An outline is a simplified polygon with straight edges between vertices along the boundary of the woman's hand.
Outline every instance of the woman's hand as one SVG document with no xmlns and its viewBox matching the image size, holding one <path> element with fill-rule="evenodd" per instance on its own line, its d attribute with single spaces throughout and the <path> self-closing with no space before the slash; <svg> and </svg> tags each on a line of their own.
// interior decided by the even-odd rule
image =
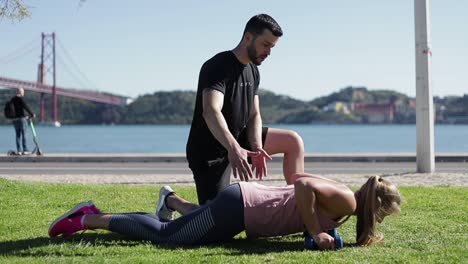
<svg viewBox="0 0 468 264">
<path fill-rule="evenodd" d="M 320 250 L 334 250 L 335 248 L 335 243 L 334 238 L 325 232 L 322 232 L 317 234 L 312 236 L 312 237 L 314 241 L 317 245 Z"/>
</svg>

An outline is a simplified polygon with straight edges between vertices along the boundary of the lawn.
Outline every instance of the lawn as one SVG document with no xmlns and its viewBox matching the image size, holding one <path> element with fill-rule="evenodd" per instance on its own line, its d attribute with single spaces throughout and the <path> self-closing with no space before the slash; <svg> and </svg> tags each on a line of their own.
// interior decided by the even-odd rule
<svg viewBox="0 0 468 264">
<path fill-rule="evenodd" d="M 244 233 L 237 236 L 232 242 L 205 246 L 185 247 L 166 245 L 155 245 L 147 242 L 129 241 L 118 235 L 103 231 L 94 232 L 90 231 L 64 239 L 60 238 L 50 239 L 47 235 L 49 225 L 57 217 L 81 201 L 93 200 L 99 208 L 105 212 L 154 211 L 160 186 L 96 185 L 55 184 L 23 182 L 0 179 L 0 263 L 20 262 L 25 263 L 75 262 L 92 263 L 198 263 L 263 263 L 267 262 L 282 263 L 393 263 L 397 262 L 406 263 L 468 263 L 468 187 L 400 187 L 404 200 L 401 215 L 387 218 L 378 230 L 385 235 L 385 242 L 377 245 L 366 248 L 352 246 L 355 240 L 355 221 L 354 216 L 338 230 L 343 237 L 346 246 L 343 250 L 324 252 L 303 250 L 303 239 L 300 234 L 279 238 L 247 240 Z M 195 187 L 175 186 L 177 192 L 192 201 L 196 201 Z"/>
</svg>

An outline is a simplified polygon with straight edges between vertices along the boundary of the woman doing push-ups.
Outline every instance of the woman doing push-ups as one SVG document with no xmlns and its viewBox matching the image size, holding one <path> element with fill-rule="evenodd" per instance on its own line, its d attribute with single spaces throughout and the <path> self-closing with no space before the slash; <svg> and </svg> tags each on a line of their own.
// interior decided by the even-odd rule
<svg viewBox="0 0 468 264">
<path fill-rule="evenodd" d="M 179 196 L 168 186 L 162 187 L 156 214 L 146 213 L 102 213 L 91 201 L 81 203 L 60 217 L 51 224 L 49 231 L 51 238 L 59 235 L 68 236 L 80 230 L 103 229 L 121 234 L 131 239 L 150 241 L 154 243 L 201 244 L 226 241 L 245 230 L 248 237 L 266 237 L 286 235 L 305 231 L 309 233 L 320 249 L 334 249 L 334 239 L 326 231 L 338 227 L 351 216 L 357 216 L 356 233 L 356 244 L 367 246 L 382 240 L 382 236 L 376 232 L 376 223 L 381 223 L 386 216 L 400 211 L 401 198 L 397 188 L 387 180 L 378 176 L 372 176 L 355 192 L 344 185 L 323 177 L 307 174 L 296 174 L 294 178 L 294 184 L 283 187 L 266 186 L 255 183 L 240 182 L 229 186 L 212 201 L 201 207 L 190 203 Z M 174 220 L 169 221 L 160 216 L 173 210 L 177 210 L 184 215 Z"/>
</svg>

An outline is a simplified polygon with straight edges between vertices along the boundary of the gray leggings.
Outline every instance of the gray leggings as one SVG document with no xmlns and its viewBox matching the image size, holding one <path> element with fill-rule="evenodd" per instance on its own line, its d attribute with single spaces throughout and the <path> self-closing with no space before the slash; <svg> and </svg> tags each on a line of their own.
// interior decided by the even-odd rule
<svg viewBox="0 0 468 264">
<path fill-rule="evenodd" d="M 244 222 L 244 209 L 242 196 L 239 184 L 233 184 L 225 189 L 211 202 L 187 214 L 180 217 L 173 221 L 165 222 L 161 221 L 156 215 L 147 213 L 136 213 L 116 214 L 112 215 L 109 225 L 109 230 L 123 235 L 132 239 L 150 241 L 154 243 L 197 244 L 202 244 L 225 241 L 230 239 L 245 229 Z"/>
</svg>

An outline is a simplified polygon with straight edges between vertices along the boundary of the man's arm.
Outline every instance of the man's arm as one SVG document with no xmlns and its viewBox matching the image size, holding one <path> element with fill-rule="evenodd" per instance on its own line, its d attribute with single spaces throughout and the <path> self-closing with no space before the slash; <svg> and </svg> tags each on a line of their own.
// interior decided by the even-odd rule
<svg viewBox="0 0 468 264">
<path fill-rule="evenodd" d="M 252 149 L 252 150 L 261 149 L 262 149 L 262 121 L 260 113 L 259 100 L 259 96 L 255 95 L 251 113 L 247 127 L 247 133 L 249 142 Z"/>
<path fill-rule="evenodd" d="M 256 172 L 256 177 L 260 179 L 267 175 L 267 168 L 265 159 L 271 160 L 272 158 L 263 150 L 262 139 L 262 121 L 260 111 L 259 100 L 259 96 L 255 95 L 250 117 L 248 122 L 247 129 L 248 140 L 250 144 L 252 151 L 257 152 L 257 155 L 251 157 L 252 161 L 252 165 Z"/>
<path fill-rule="evenodd" d="M 230 132 L 226 121 L 221 111 L 223 106 L 224 96 L 221 92 L 211 89 L 205 89 L 203 92 L 203 116 L 208 127 L 215 138 L 227 149 L 229 161 L 233 170 L 234 178 L 239 174 L 240 180 L 245 181 L 252 177 L 252 172 L 247 160 L 248 155 L 252 155 L 252 153 L 242 148 Z"/>
<path fill-rule="evenodd" d="M 26 103 L 24 99 L 20 97 L 19 98 L 21 99 L 21 103 L 24 109 L 28 112 L 31 117 L 35 117 L 35 114 L 34 114 Z"/>
</svg>

